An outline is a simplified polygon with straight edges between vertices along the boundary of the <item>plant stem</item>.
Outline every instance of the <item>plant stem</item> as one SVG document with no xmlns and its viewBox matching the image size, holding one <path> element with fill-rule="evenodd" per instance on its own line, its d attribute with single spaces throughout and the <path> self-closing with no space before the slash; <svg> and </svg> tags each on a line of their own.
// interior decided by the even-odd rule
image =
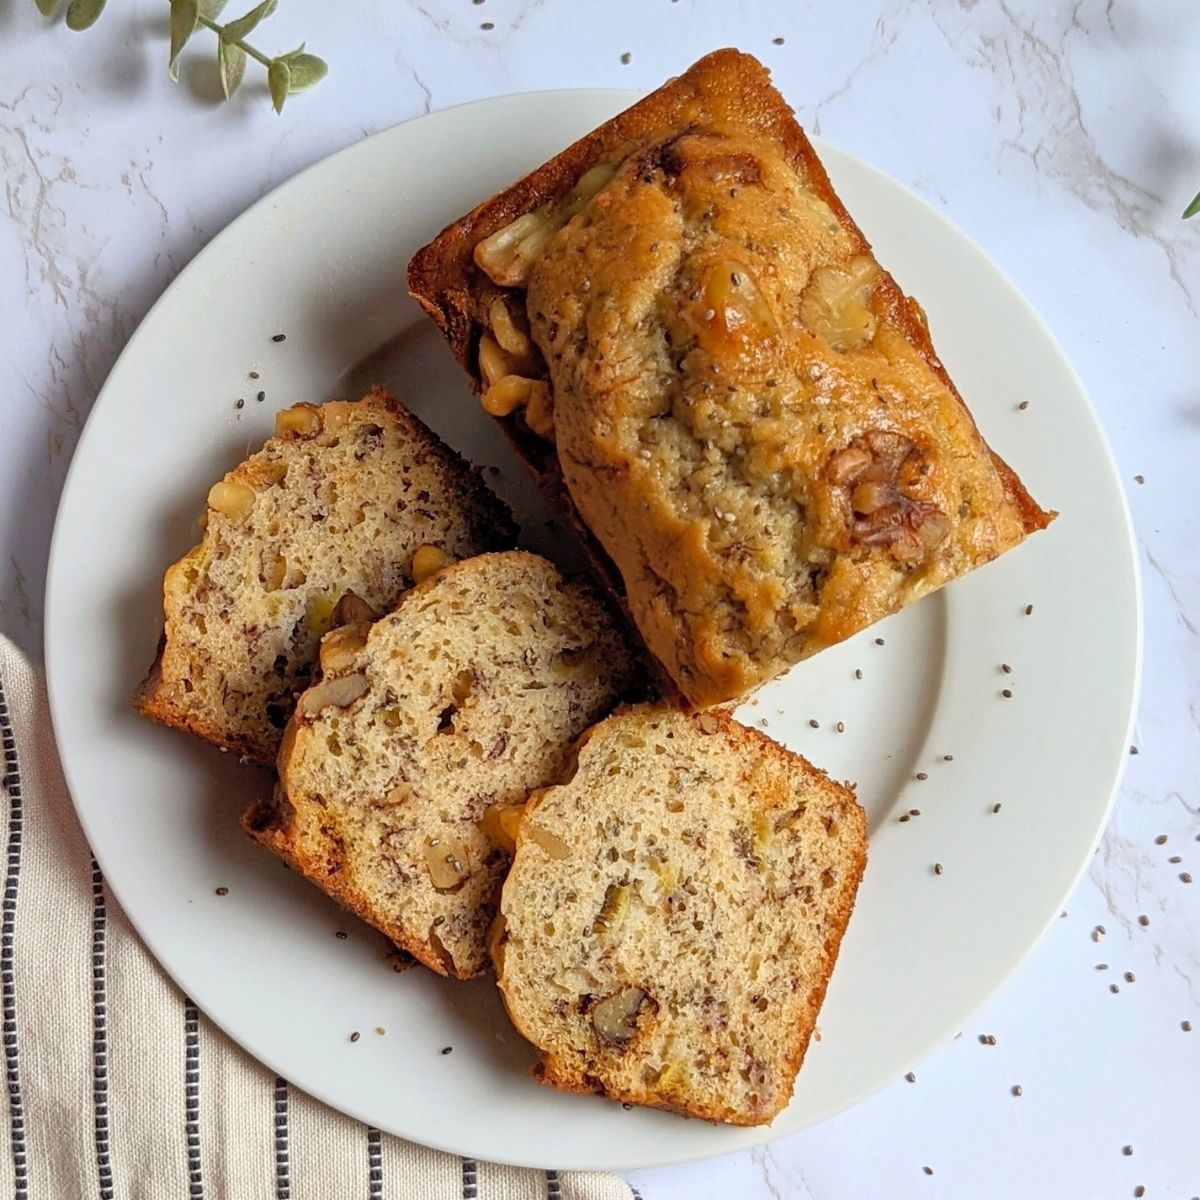
<svg viewBox="0 0 1200 1200">
<path fill-rule="evenodd" d="M 261 53 L 244 41 L 239 39 L 232 43 L 249 56 L 257 61 L 265 67 L 270 67 L 271 59 Z M 201 14 L 198 18 L 198 22 L 216 33 L 220 36 L 222 26 Z"/>
</svg>

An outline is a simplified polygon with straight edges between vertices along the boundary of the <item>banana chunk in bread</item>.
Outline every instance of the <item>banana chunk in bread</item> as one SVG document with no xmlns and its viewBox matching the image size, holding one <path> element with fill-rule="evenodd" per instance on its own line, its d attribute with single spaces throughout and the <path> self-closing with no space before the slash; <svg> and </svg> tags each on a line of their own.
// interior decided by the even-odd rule
<svg viewBox="0 0 1200 1200">
<path fill-rule="evenodd" d="M 833 782 L 803 759 L 718 711 L 690 714 L 645 704 L 620 711 L 583 735 L 571 779 L 531 797 L 516 827 L 516 852 L 491 940 L 498 983 L 513 1023 L 541 1052 L 538 1078 L 553 1086 L 735 1124 L 766 1124 L 787 1104 L 809 1041 L 866 862 L 865 817 L 850 788 Z"/>
<path fill-rule="evenodd" d="M 246 814 L 247 833 L 439 974 L 468 978 L 487 964 L 486 935 L 509 858 L 498 815 L 559 775 L 579 733 L 610 709 L 638 677 L 639 667 L 624 645 L 624 636 L 598 596 L 582 583 L 568 581 L 545 558 L 514 551 L 481 556 L 448 566 L 404 596 L 396 610 L 371 626 L 351 626 L 328 634 L 321 648 L 322 680 L 300 697 L 278 760 L 280 783 L 272 802 Z"/>
<path fill-rule="evenodd" d="M 340 599 L 350 592 L 360 600 L 359 613 L 387 611 L 413 582 L 413 556 L 425 545 L 461 557 L 512 546 L 516 534 L 507 508 L 492 496 L 475 471 L 389 394 L 377 388 L 359 401 L 296 406 L 276 413 L 276 436 L 209 490 L 203 540 L 166 571 L 164 586 L 165 629 L 157 660 L 134 700 L 136 709 L 149 718 L 196 734 L 259 765 L 273 763 L 296 693 L 310 682 L 320 637 L 331 628 Z"/>
<path fill-rule="evenodd" d="M 727 701 L 1001 554 L 1050 522 L 1009 467 L 990 450 L 934 350 L 922 311 L 886 272 L 834 191 L 816 154 L 760 63 L 734 51 L 718 51 L 450 227 L 410 263 L 409 288 L 434 320 L 550 496 L 587 530 L 651 652 L 687 700 L 698 706 Z"/>
</svg>

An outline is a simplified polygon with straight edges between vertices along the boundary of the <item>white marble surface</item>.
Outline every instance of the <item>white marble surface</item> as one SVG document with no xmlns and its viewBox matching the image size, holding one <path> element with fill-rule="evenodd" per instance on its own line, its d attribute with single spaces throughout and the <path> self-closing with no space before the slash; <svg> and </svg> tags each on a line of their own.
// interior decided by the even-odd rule
<svg viewBox="0 0 1200 1200">
<path fill-rule="evenodd" d="M 1130 494 L 1145 576 L 1146 656 L 1137 745 L 1113 819 L 1078 893 L 1008 987 L 949 1045 L 880 1095 L 821 1126 L 754 1152 L 631 1176 L 647 1200 L 756 1197 L 839 1200 L 885 1197 L 1072 1200 L 1200 1196 L 1200 889 L 1179 876 L 1200 871 L 1200 488 L 1194 468 L 1200 454 L 1200 219 L 1185 226 L 1178 214 L 1200 184 L 1200 14 L 1189 0 L 986 0 L 757 4 L 747 0 L 365 0 L 352 6 L 289 0 L 256 37 L 268 49 L 287 49 L 303 38 L 332 64 L 330 79 L 274 117 L 254 71 L 233 104 L 217 104 L 203 36 L 186 55 L 179 87 L 166 79 L 165 0 L 115 2 L 87 35 L 43 26 L 31 0 L 0 5 L 0 482 L 0 629 L 37 653 L 44 571 L 57 497 L 82 421 L 122 345 L 163 287 L 232 216 L 299 168 L 368 133 L 432 108 L 508 91 L 568 86 L 654 86 L 712 47 L 734 43 L 764 59 L 808 126 L 912 186 L 975 237 L 1032 300 L 1075 362 L 1107 430 Z"/>
</svg>

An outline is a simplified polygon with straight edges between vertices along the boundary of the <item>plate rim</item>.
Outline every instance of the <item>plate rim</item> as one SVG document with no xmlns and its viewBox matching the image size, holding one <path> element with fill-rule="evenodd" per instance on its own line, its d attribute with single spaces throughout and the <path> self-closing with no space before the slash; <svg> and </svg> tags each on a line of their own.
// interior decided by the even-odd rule
<svg viewBox="0 0 1200 1200">
<path fill-rule="evenodd" d="M 110 890 L 139 937 L 176 987 L 185 990 L 173 971 L 166 968 L 155 949 L 155 938 L 144 931 L 122 902 L 122 886 L 109 877 L 103 855 L 92 848 L 93 826 L 75 796 L 71 768 L 59 737 L 58 660 L 52 637 L 52 614 L 58 609 L 66 508 L 77 481 L 84 452 L 111 383 L 128 356 L 134 355 L 155 313 L 185 287 L 192 270 L 240 226 L 271 207 L 282 190 L 375 142 L 413 124 L 435 124 L 447 115 L 531 97 L 597 98 L 627 107 L 649 92 L 625 88 L 554 88 L 504 93 L 451 105 L 395 123 L 337 149 L 280 181 L 218 230 L 184 266 L 149 307 L 114 362 L 93 403 L 71 457 L 58 502 L 49 549 L 44 597 L 46 617 L 43 638 L 46 686 L 54 738 L 73 807 Z M 902 190 L 908 199 L 926 210 L 957 241 L 984 262 L 1014 302 L 1039 331 L 1081 399 L 1118 496 L 1124 549 L 1128 554 L 1134 623 L 1133 659 L 1124 725 L 1124 745 L 1131 743 L 1142 685 L 1144 638 L 1144 613 L 1141 562 L 1129 501 L 1106 430 L 1077 371 L 1047 323 L 1005 271 L 969 233 L 912 188 L 871 163 L 825 139 L 808 134 L 821 157 L 829 150 L 887 187 Z M 816 1121 L 786 1131 L 771 1125 L 739 1128 L 736 1144 L 723 1146 L 716 1126 L 712 1146 L 698 1151 L 692 1148 L 621 1159 L 618 1164 L 568 1157 L 565 1168 L 625 1170 L 693 1162 L 791 1136 L 848 1110 L 886 1087 L 886 1083 L 865 1084 Z M 1065 902 L 1079 884 L 1108 825 L 1123 781 L 1128 757 L 1122 747 L 1110 772 L 1109 794 L 1089 844 L 1060 899 L 1037 934 L 960 1022 L 965 1025 L 1009 984 L 1043 940 Z M 310 1096 L 368 1125 L 373 1120 L 360 1106 L 330 1099 L 297 1081 Z M 278 1067 L 245 1045 L 231 1029 L 206 1012 L 209 1020 L 256 1061 L 275 1071 Z M 913 1063 L 922 1062 L 955 1036 L 945 1031 L 913 1054 Z M 502 1160 L 516 1166 L 544 1169 L 546 1163 L 517 1153 Z M 467 1153 L 461 1146 L 422 1139 L 421 1144 L 453 1154 Z"/>
</svg>

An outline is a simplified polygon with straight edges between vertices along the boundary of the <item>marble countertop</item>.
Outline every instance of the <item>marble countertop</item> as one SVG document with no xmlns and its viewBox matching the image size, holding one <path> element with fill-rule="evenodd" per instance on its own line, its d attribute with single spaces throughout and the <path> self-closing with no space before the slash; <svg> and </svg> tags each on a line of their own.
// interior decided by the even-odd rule
<svg viewBox="0 0 1200 1200">
<path fill-rule="evenodd" d="M 1200 785 L 1200 484 L 1200 223 L 1178 219 L 1200 182 L 1200 14 L 1183 0 L 900 0 L 788 5 L 735 0 L 366 0 L 354 6 L 287 0 L 258 39 L 277 50 L 305 39 L 332 64 L 328 80 L 275 117 L 253 72 L 233 103 L 220 105 L 204 52 L 186 52 L 178 87 L 166 78 L 166 4 L 158 0 L 113 3 L 90 33 L 45 27 L 31 0 L 0 5 L 0 153 L 5 197 L 0 209 L 0 629 L 38 654 L 45 565 L 58 494 L 82 423 L 119 350 L 165 285 L 236 213 L 300 168 L 367 134 L 430 109 L 503 92 L 570 86 L 653 87 L 711 48 L 733 43 L 765 60 L 807 127 L 904 181 L 965 229 L 1007 272 L 1051 326 L 1081 375 L 1111 440 L 1137 528 L 1145 591 L 1146 661 L 1136 745 L 1111 823 L 1076 895 L 1008 987 L 950 1044 L 865 1104 L 772 1146 L 691 1166 L 639 1171 L 629 1176 L 647 1200 L 753 1197 L 842 1200 L 882 1197 L 1079 1200 L 1200 1196 L 1200 883 Z"/>
</svg>

